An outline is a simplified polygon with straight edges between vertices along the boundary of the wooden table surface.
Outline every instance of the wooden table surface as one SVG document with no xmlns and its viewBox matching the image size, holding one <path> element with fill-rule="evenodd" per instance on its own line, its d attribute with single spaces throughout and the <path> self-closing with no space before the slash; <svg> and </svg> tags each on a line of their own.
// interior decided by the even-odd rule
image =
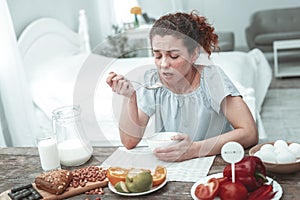
<svg viewBox="0 0 300 200">
<path fill-rule="evenodd" d="M 20 148 L 0 148 L 0 193 L 15 186 L 27 184 L 33 182 L 36 176 L 42 172 L 42 170 L 39 159 L 37 148 L 31 147 Z M 190 192 L 193 182 L 168 182 L 164 187 L 157 191 L 147 195 L 135 197 L 128 197 L 120 196 L 111 192 L 108 188 L 104 188 L 104 195 L 88 195 L 82 194 L 69 199 L 76 199 L 81 200 L 88 199 L 93 200 L 99 197 L 102 199 L 157 199 L 192 199 Z M 276 174 L 268 173 L 268 176 L 276 180 L 283 188 L 283 194 L 282 199 L 299 199 L 300 195 L 300 172 L 292 174 Z M 100 148 L 94 148 L 94 153 L 90 160 L 85 164 L 79 167 L 99 165 L 118 148 L 115 147 L 102 147 Z M 219 155 L 217 156 L 209 172 L 211 174 L 222 172 L 226 164 Z"/>
</svg>

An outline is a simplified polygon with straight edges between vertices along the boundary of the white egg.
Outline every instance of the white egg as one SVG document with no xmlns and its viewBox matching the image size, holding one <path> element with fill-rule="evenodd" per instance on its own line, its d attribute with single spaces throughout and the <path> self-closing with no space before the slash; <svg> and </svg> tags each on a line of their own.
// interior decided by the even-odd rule
<svg viewBox="0 0 300 200">
<path fill-rule="evenodd" d="M 276 140 L 274 143 L 275 150 L 277 148 L 287 148 L 288 146 L 287 142 L 283 140 Z"/>
<path fill-rule="evenodd" d="M 262 150 L 260 150 L 258 157 L 264 162 L 273 163 L 277 163 L 276 154 L 275 155 L 274 151 L 266 149 Z"/>
<path fill-rule="evenodd" d="M 284 150 L 278 153 L 276 157 L 278 165 L 279 164 L 289 163 L 296 162 L 296 157 L 292 152 L 287 149 L 285 150 Z"/>
<path fill-rule="evenodd" d="M 261 146 L 260 150 L 266 150 L 275 151 L 275 147 L 271 144 L 263 144 L 265 145 Z"/>
<path fill-rule="evenodd" d="M 294 154 L 298 159 L 300 156 L 300 144 L 298 143 L 291 143 L 288 147 L 289 150 L 293 153 L 294 153 Z"/>
<path fill-rule="evenodd" d="M 284 151 L 288 151 L 288 147 L 282 146 L 278 146 L 280 147 L 275 148 L 274 152 L 277 154 L 279 154 L 279 153 Z"/>
<path fill-rule="evenodd" d="M 255 156 L 261 159 L 262 160 L 260 156 L 260 150 L 259 150 L 252 155 Z"/>
<path fill-rule="evenodd" d="M 258 157 L 260 156 L 260 150 L 259 150 L 252 155 Z"/>
</svg>

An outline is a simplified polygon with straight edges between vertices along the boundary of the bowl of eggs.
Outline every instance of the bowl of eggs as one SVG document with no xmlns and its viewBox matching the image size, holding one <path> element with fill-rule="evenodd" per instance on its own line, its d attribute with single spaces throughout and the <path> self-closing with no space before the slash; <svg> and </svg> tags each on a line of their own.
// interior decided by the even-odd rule
<svg viewBox="0 0 300 200">
<path fill-rule="evenodd" d="M 178 134 L 177 132 L 157 132 L 159 133 L 155 133 L 147 138 L 147 142 L 149 147 L 152 151 L 157 148 L 161 147 L 165 147 L 178 143 L 178 140 L 172 140 L 172 137 Z"/>
<path fill-rule="evenodd" d="M 281 173 L 285 174 L 300 171 L 300 144 L 295 142 L 287 142 L 283 140 L 277 140 L 274 142 L 270 142 L 256 145 L 249 150 L 250 155 L 259 157 L 263 162 L 266 168 L 266 170 L 272 172 L 277 173 Z"/>
</svg>

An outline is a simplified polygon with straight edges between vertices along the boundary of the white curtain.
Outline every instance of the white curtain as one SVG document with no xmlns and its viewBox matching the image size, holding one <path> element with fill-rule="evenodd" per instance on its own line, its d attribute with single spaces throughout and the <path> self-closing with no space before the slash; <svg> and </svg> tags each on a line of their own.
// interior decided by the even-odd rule
<svg viewBox="0 0 300 200">
<path fill-rule="evenodd" d="M 11 17 L 6 0 L 0 0 L 0 56 L 0 96 L 2 103 L 3 113 L 0 114 L 5 117 L 8 129 L 8 131 L 0 131 L 0 145 L 5 146 L 30 146 L 34 145 L 34 139 L 39 129 L 37 123 L 33 107 L 33 103 L 27 82 L 20 53 L 18 49 L 18 46 L 14 29 Z"/>
<path fill-rule="evenodd" d="M 138 4 L 137 0 L 103 0 L 99 1 L 96 2 L 98 2 L 98 6 L 97 6 L 99 17 L 99 21 L 101 21 L 100 27 L 101 31 L 101 40 L 105 40 L 108 35 L 110 35 L 114 34 L 112 27 L 112 25 L 116 25 L 123 26 L 124 21 L 125 22 L 133 22 L 134 19 L 132 14 L 130 14 L 130 9 L 134 6 L 138 6 Z M 107 9 L 110 8 L 112 9 Z"/>
<path fill-rule="evenodd" d="M 101 32 L 100 41 L 105 40 L 107 36 L 112 34 L 112 26 L 115 22 L 115 13 L 113 9 L 107 9 L 109 8 L 113 8 L 114 2 L 110 0 L 100 0 L 102 1 L 97 1 L 98 5 L 97 6 L 99 22 L 102 22 L 99 24 Z"/>
<path fill-rule="evenodd" d="M 1 107 L 0 108 L 0 147 L 4 147 L 8 145 L 5 143 L 7 143 L 3 132 L 2 121 L 4 121 L 3 116 L 1 114 L 2 110 Z M 1 106 L 1 98 L 0 99 L 0 106 Z M 1 93 L 0 96 L 1 97 Z"/>
</svg>

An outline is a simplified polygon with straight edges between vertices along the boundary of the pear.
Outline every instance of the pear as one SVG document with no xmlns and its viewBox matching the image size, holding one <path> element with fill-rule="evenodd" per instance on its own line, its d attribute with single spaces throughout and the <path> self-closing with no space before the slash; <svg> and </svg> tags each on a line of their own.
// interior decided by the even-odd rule
<svg viewBox="0 0 300 200">
<path fill-rule="evenodd" d="M 131 192 L 135 193 L 144 192 L 150 190 L 152 187 L 153 182 L 151 173 L 149 170 L 137 169 L 133 169 L 128 172 L 128 173 L 125 181 L 127 189 Z"/>
<path fill-rule="evenodd" d="M 123 193 L 129 193 L 129 190 L 128 190 L 124 181 L 119 181 L 121 182 L 117 182 L 114 187 L 115 187 L 116 191 Z"/>
</svg>

